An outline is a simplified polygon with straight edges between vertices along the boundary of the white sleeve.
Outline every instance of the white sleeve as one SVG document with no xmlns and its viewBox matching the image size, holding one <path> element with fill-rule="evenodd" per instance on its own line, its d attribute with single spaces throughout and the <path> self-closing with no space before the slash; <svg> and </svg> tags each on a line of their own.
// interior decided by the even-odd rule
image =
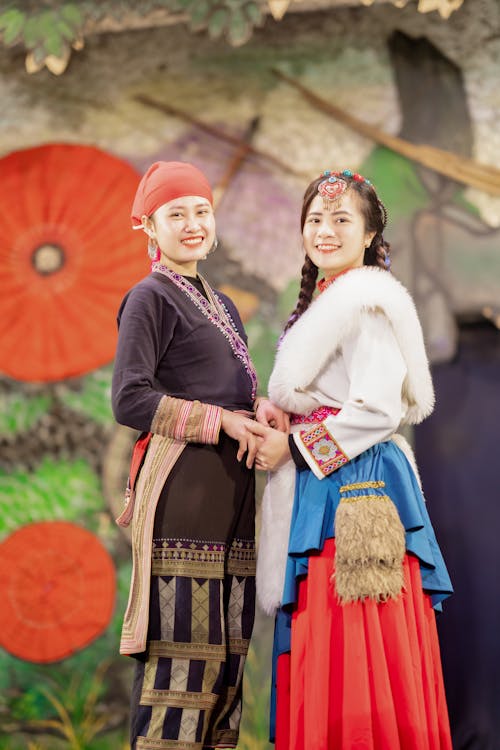
<svg viewBox="0 0 500 750">
<path fill-rule="evenodd" d="M 294 434 L 295 443 L 314 474 L 321 479 L 374 445 L 390 438 L 399 425 L 404 413 L 402 398 L 402 387 L 407 371 L 406 365 L 389 321 L 383 313 L 365 312 L 362 316 L 358 333 L 345 343 L 342 354 L 350 382 L 348 396 L 338 414 L 330 416 L 313 428 Z"/>
</svg>

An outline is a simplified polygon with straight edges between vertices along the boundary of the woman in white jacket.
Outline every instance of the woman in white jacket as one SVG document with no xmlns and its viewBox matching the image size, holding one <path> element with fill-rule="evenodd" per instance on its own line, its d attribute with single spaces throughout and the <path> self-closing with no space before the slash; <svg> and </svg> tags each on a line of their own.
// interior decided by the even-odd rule
<svg viewBox="0 0 500 750">
<path fill-rule="evenodd" d="M 269 428 L 257 455 L 257 466 L 272 473 L 265 492 L 257 576 L 258 593 L 264 610 L 277 613 L 274 651 L 271 735 L 278 750 L 440 750 L 451 746 L 434 611 L 453 590 L 426 509 L 411 449 L 396 432 L 401 423 L 418 423 L 433 411 L 434 394 L 420 326 L 410 294 L 390 273 L 389 246 L 382 236 L 388 216 L 370 181 L 345 169 L 342 173 L 326 171 L 307 188 L 301 216 L 305 258 L 298 304 L 286 326 L 268 387 L 272 401 L 291 416 L 290 436 Z M 319 270 L 324 277 L 316 284 Z"/>
</svg>

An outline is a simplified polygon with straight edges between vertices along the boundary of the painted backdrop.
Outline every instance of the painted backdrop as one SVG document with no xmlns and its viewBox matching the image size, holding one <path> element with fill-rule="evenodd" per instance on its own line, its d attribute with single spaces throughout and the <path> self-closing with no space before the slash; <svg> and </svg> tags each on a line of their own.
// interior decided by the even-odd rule
<svg viewBox="0 0 500 750">
<path fill-rule="evenodd" d="M 496 0 L 465 4 L 447 22 L 385 5 L 287 16 L 278 26 L 269 24 L 238 50 L 177 27 L 92 37 L 59 80 L 44 71 L 30 78 L 14 55 L 0 50 L 0 91 L 4 116 L 0 125 L 0 325 L 1 329 L 0 372 L 0 587 L 15 594 L 0 650 L 0 746 L 5 750 L 125 748 L 131 666 L 116 654 L 130 571 L 129 538 L 112 522 L 121 506 L 133 433 L 114 425 L 109 402 L 116 314 L 121 295 L 149 270 L 143 238 L 130 231 L 128 214 L 138 177 L 153 160 L 190 160 L 205 170 L 216 190 L 220 247 L 203 270 L 212 283 L 233 296 L 246 325 L 264 393 L 280 330 L 295 302 L 302 256 L 297 224 L 303 188 L 322 169 L 351 167 L 372 179 L 388 209 L 395 274 L 407 284 L 417 300 L 442 404 L 417 437 L 430 510 L 449 558 L 457 593 L 442 617 L 445 662 L 456 749 L 494 750 L 500 730 L 494 704 L 477 699 L 490 677 L 479 664 L 500 665 L 497 642 L 480 634 L 499 632 L 499 613 L 492 607 L 487 630 L 481 625 L 490 589 L 474 585 L 477 570 L 460 551 L 484 545 L 483 518 L 493 522 L 491 498 L 498 494 L 493 471 L 497 419 L 488 424 L 488 439 L 478 443 L 474 434 L 484 426 L 495 391 L 491 373 L 498 344 L 500 276 L 500 197 L 464 181 L 468 159 L 500 167 L 499 107 L 500 37 L 492 31 Z M 271 622 L 259 616 L 246 674 L 246 699 L 240 749 L 266 749 Z M 422 144 L 454 152 L 464 163 L 451 178 L 376 140 L 381 131 L 411 146 Z M 298 89 L 272 72 L 275 67 L 356 120 L 349 125 L 314 105 Z M 500 559 L 493 543 L 478 567 L 496 570 Z M 465 621 L 475 637 L 473 658 L 456 660 L 471 643 L 463 637 Z M 99 617 L 90 617 L 100 582 Z M 73 540 L 62 554 L 61 529 Z M 456 421 L 457 404 L 463 405 L 464 420 Z M 362 133 L 358 123 L 369 124 L 371 136 Z M 480 493 L 469 477 L 481 476 Z M 456 503 L 457 481 L 465 489 Z"/>
</svg>

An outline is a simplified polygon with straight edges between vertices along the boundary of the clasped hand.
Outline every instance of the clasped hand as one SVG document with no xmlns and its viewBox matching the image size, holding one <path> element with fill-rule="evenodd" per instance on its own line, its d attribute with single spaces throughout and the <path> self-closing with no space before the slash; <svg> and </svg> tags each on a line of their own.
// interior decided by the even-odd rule
<svg viewBox="0 0 500 750">
<path fill-rule="evenodd" d="M 246 466 L 250 468 L 254 465 L 260 470 L 275 470 L 290 454 L 288 443 L 289 420 L 288 415 L 267 399 L 261 399 L 256 412 L 256 421 L 236 412 L 224 410 L 222 417 L 222 428 L 229 436 L 238 441 L 238 449 L 237 458 L 240 462 L 246 453 Z"/>
</svg>

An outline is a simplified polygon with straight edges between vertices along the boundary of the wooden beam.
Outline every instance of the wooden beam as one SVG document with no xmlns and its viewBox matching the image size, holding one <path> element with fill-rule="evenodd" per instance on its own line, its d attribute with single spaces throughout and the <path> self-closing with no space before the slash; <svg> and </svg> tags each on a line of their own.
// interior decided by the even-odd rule
<svg viewBox="0 0 500 750">
<path fill-rule="evenodd" d="M 364 122 L 321 97 L 298 81 L 277 69 L 273 69 L 273 73 L 280 79 L 284 81 L 297 90 L 317 109 L 332 117 L 354 131 L 408 158 L 453 180 L 496 196 L 500 196 L 500 169 L 480 163 L 474 160 L 433 146 L 414 144 L 398 137 L 388 134 L 376 127 Z"/>
</svg>

